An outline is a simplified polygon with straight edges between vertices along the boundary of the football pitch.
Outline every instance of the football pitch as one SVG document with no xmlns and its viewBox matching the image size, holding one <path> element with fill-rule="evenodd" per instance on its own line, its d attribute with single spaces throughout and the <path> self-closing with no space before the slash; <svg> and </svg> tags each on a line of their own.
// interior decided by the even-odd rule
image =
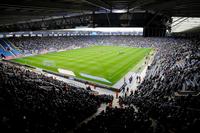
<svg viewBox="0 0 200 133">
<path fill-rule="evenodd" d="M 32 56 L 20 58 L 11 60 L 18 63 L 27 65 L 32 66 L 46 70 L 54 72 L 59 73 L 59 69 L 70 71 L 74 73 L 76 77 L 87 80 L 105 84 L 110 86 L 113 85 L 123 77 L 127 73 L 135 67 L 140 61 L 144 59 L 144 57 L 148 55 L 152 49 L 150 48 L 136 48 L 116 46 L 92 46 L 90 47 L 77 49 L 69 50 L 61 52 L 54 52 L 41 55 Z"/>
</svg>

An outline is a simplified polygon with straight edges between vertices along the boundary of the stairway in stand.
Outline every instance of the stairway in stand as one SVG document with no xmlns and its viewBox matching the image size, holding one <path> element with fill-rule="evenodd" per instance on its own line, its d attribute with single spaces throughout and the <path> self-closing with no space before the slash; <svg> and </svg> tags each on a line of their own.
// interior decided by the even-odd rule
<svg viewBox="0 0 200 133">
<path fill-rule="evenodd" d="M 10 59 L 15 58 L 20 56 L 21 54 L 20 50 L 16 48 L 13 44 L 6 39 L 0 39 L 0 53 L 1 57 L 4 56 L 5 56 L 5 59 Z"/>
</svg>

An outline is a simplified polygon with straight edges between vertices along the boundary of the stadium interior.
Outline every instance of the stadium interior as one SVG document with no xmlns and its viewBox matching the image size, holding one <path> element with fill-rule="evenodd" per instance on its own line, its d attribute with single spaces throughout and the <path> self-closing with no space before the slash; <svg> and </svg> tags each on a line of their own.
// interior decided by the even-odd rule
<svg viewBox="0 0 200 133">
<path fill-rule="evenodd" d="M 194 0 L 83 0 L 2 0 L 0 4 L 0 94 L 0 132 L 5 133 L 15 132 L 26 133 L 129 133 L 196 133 L 200 132 L 200 0 Z"/>
</svg>

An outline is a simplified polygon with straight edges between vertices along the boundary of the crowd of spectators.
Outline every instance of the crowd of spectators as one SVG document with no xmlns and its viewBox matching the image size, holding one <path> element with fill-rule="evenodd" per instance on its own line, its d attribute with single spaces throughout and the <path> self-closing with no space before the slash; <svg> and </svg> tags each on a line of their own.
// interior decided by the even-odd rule
<svg viewBox="0 0 200 133">
<path fill-rule="evenodd" d="M 61 50 L 72 49 L 79 47 L 84 47 L 88 45 L 86 44 L 84 44 L 84 38 L 78 37 L 80 38 L 74 37 L 24 37 L 22 38 L 11 38 L 10 41 L 14 43 L 14 45 L 20 49 L 25 54 L 37 54 L 44 53 L 48 52 Z"/>
<path fill-rule="evenodd" d="M 180 99 L 176 97 L 181 97 L 181 95 L 176 95 L 180 92 L 185 92 L 185 94 L 188 94 L 186 102 L 188 102 L 198 96 L 199 91 L 200 93 L 200 70 L 199 72 L 200 64 L 199 60 L 200 56 L 200 47 L 197 43 L 187 40 L 175 40 L 173 41 L 165 42 L 166 44 L 162 43 L 159 48 L 149 69 L 143 82 L 138 88 L 134 97 L 149 97 L 154 98 L 156 102 L 162 102 L 164 101 L 174 105 L 178 105 L 196 108 L 200 108 L 199 107 L 200 102 L 198 97 L 196 102 L 192 102 L 191 104 L 187 104 L 183 105 L 183 97 L 180 104 L 175 98 Z M 197 96 L 191 96 L 195 94 L 195 92 Z"/>
<path fill-rule="evenodd" d="M 114 132 L 139 132 L 166 133 L 170 132 L 174 133 L 199 132 L 200 128 L 200 78 L 200 46 L 198 42 L 185 39 L 163 38 L 149 38 L 126 36 L 77 36 L 75 37 L 52 37 L 38 38 L 40 37 L 21 39 L 12 39 L 12 42 L 21 49 L 29 51 L 34 50 L 42 50 L 47 49 L 48 52 L 52 47 L 56 49 L 67 49 L 71 46 L 78 47 L 85 47 L 91 45 L 119 45 L 135 47 L 150 47 L 154 48 L 156 53 L 153 62 L 148 68 L 146 75 L 144 79 L 135 92 L 128 96 L 124 97 L 119 97 L 119 102 L 122 108 L 112 108 L 108 107 L 97 116 L 74 131 L 78 133 L 81 132 L 103 132 L 107 133 Z M 23 69 L 8 65 L 1 64 L 0 71 L 1 91 L 0 103 L 2 107 L 6 107 L 2 111 L 1 121 L 3 128 L 10 129 L 24 129 L 24 131 L 34 131 L 36 132 L 44 130 L 50 132 L 60 132 L 67 127 L 71 127 L 96 111 L 102 101 L 110 102 L 113 98 L 105 95 L 100 98 L 89 94 L 86 90 L 70 87 L 65 84 L 53 79 L 42 76 Z M 15 125 L 15 121 L 20 121 Z"/>
<path fill-rule="evenodd" d="M 0 114 L 0 127 L 1 131 L 10 132 L 38 132 L 36 133 L 45 132 L 65 132 L 73 128 L 82 121 L 96 112 L 102 102 L 108 103 L 112 101 L 112 96 L 104 95 L 94 95 L 85 89 L 72 87 L 60 81 L 54 79 L 28 70 L 20 66 L 13 65 L 9 63 L 1 62 L 0 65 L 0 107 L 1 105 Z"/>
<path fill-rule="evenodd" d="M 92 133 L 115 133 L 119 132 L 124 133 L 131 132 L 138 133 L 136 132 L 147 133 L 151 133 L 152 131 L 152 126 L 151 128 L 152 122 L 143 112 L 136 112 L 134 108 L 133 107 L 121 108 L 113 108 L 107 107 L 105 111 L 103 111 L 95 118 L 94 118 L 86 124 L 84 124 L 79 128 L 74 130 L 75 132 L 76 133 L 83 133 L 81 132 Z"/>
<path fill-rule="evenodd" d="M 71 49 L 77 48 L 90 46 L 93 45 L 118 45 L 122 46 L 141 47 L 157 47 L 162 43 L 167 41 L 170 40 L 172 41 L 174 39 L 154 38 L 145 38 L 141 37 L 125 36 L 72 36 L 68 37 L 28 37 L 14 38 L 8 39 L 25 54 L 30 54 L 28 53 L 34 54 L 38 54 L 46 52 L 62 50 Z"/>
</svg>

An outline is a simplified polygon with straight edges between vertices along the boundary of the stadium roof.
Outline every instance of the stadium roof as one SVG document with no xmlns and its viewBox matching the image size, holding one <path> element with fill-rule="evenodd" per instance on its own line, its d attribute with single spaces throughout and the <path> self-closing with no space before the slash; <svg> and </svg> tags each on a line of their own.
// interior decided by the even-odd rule
<svg viewBox="0 0 200 133">
<path fill-rule="evenodd" d="M 184 32 L 194 29 L 192 30 L 199 28 L 200 26 L 200 18 L 190 17 L 173 17 L 172 30 L 172 32 Z"/>
<path fill-rule="evenodd" d="M 85 13 L 93 11 L 109 11 L 113 10 L 113 12 L 138 12 L 146 10 L 156 12 L 163 13 L 170 16 L 189 17 L 200 17 L 200 0 L 167 0 L 169 1 L 163 0 L 19 0 L 21 1 L 15 0 L 4 0 L 0 2 L 1 15 L 0 13 L 0 25 L 5 24 L 13 23 L 21 21 L 28 21 L 34 19 L 43 19 L 48 17 L 57 16 L 62 16 L 69 15 L 75 13 Z"/>
</svg>

